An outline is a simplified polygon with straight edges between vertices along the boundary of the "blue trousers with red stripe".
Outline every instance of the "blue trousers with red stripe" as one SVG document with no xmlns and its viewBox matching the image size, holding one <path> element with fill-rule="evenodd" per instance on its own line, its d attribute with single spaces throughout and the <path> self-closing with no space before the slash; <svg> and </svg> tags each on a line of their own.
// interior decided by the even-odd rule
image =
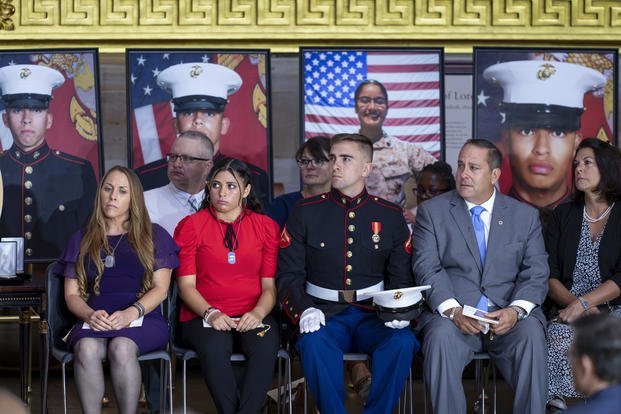
<svg viewBox="0 0 621 414">
<path fill-rule="evenodd" d="M 371 356 L 372 383 L 368 399 L 364 409 L 365 414 L 391 413 L 397 402 L 408 376 L 414 354 L 419 349 L 420 345 L 410 328 L 392 329 L 385 326 L 375 313 L 355 306 L 349 306 L 342 312 L 329 318 L 318 331 L 300 335 L 296 347 L 301 356 L 302 367 L 318 408 L 322 414 L 339 413 L 347 413 L 345 406 L 345 388 L 343 370 L 343 354 L 348 352 L 365 353 Z"/>
</svg>

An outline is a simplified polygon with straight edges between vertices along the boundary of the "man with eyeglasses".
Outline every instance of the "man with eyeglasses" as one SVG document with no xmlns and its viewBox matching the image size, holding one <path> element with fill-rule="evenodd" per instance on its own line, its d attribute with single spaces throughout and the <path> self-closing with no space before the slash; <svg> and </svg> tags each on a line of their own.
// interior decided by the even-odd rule
<svg viewBox="0 0 621 414">
<path fill-rule="evenodd" d="M 374 168 L 366 180 L 367 190 L 371 193 L 399 205 L 404 208 L 404 216 L 409 224 L 414 223 L 415 213 L 405 208 L 406 202 L 404 187 L 405 182 L 416 173 L 420 172 L 424 166 L 436 162 L 436 158 L 416 144 L 401 140 L 384 132 L 382 127 L 388 112 L 389 103 L 386 89 L 379 81 L 368 79 L 360 83 L 355 92 L 355 111 L 359 119 L 360 125 L 359 133 L 368 137 L 373 142 L 374 156 L 373 162 Z"/>
<path fill-rule="evenodd" d="M 207 136 L 199 132 L 187 131 L 179 135 L 171 147 L 171 153 L 166 155 L 167 167 L 167 173 L 169 181 L 167 185 L 144 192 L 146 206 L 152 222 L 159 224 L 163 227 L 172 235 L 179 221 L 188 215 L 197 212 L 203 200 L 206 178 L 212 167 L 213 145 Z"/>
<path fill-rule="evenodd" d="M 157 85 L 171 94 L 175 112 L 174 125 L 176 130 L 180 133 L 194 131 L 204 134 L 211 140 L 214 148 L 214 163 L 228 157 L 221 152 L 221 138 L 230 130 L 230 119 L 223 113 L 228 102 L 228 97 L 240 89 L 242 85 L 242 79 L 235 71 L 223 65 L 208 63 L 185 63 L 171 66 L 161 72 L 157 78 Z M 137 168 L 136 171 L 146 191 L 161 185 L 166 181 L 166 160 L 158 160 Z M 266 171 L 244 160 L 250 169 L 253 189 L 264 206 L 269 202 L 269 181 Z"/>
</svg>

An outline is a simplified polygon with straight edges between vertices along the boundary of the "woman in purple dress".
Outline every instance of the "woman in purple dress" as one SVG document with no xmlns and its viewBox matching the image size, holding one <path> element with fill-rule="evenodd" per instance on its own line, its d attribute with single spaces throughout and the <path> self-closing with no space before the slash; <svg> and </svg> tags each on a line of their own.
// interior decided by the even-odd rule
<svg viewBox="0 0 621 414">
<path fill-rule="evenodd" d="M 137 359 L 139 355 L 166 347 L 169 336 L 167 323 L 160 311 L 160 305 L 167 295 L 172 270 L 178 266 L 177 245 L 162 227 L 151 223 L 144 202 L 142 187 L 136 175 L 125 167 L 116 166 L 109 170 L 100 182 L 93 211 L 86 228 L 73 235 L 58 262 L 55 272 L 65 276 L 65 298 L 69 309 L 79 320 L 67 336 L 68 347 L 75 353 L 74 373 L 77 390 L 84 413 L 100 413 L 104 387 L 103 359 L 109 362 L 114 393 L 120 413 L 136 413 L 141 385 L 140 365 Z"/>
</svg>

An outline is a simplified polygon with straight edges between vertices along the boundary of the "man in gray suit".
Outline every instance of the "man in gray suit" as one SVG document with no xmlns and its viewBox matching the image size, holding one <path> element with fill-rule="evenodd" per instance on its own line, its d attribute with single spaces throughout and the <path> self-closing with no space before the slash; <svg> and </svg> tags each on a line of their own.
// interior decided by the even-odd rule
<svg viewBox="0 0 621 414">
<path fill-rule="evenodd" d="M 423 336 L 424 376 L 429 388 L 435 414 L 458 414 L 467 412 L 461 379 L 464 367 L 472 360 L 474 352 L 487 351 L 515 393 L 513 413 L 543 414 L 545 409 L 547 381 L 544 317 L 540 307 L 546 295 L 549 269 L 537 210 L 502 194 L 494 188 L 500 175 L 501 154 L 490 141 L 474 139 L 466 142 L 460 151 L 456 175 L 457 189 L 422 203 L 419 207 L 413 234 L 413 268 L 417 285 L 432 285 L 427 296 L 428 309 L 423 312 L 418 326 Z M 489 331 L 476 320 L 461 314 L 464 305 L 474 306 L 487 312 L 487 317 L 498 320 L 498 324 L 490 324 Z"/>
</svg>

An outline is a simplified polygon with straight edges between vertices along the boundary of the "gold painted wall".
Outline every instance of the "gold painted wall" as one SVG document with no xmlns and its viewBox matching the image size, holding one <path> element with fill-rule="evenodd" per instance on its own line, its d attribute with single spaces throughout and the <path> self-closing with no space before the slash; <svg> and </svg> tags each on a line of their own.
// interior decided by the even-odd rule
<svg viewBox="0 0 621 414">
<path fill-rule="evenodd" d="M 472 45 L 511 45 L 616 46 L 621 42 L 621 1 L 615 0 L 317 0 L 21 0 L 0 0 L 0 37 L 5 48 L 55 47 L 96 46 L 103 52 L 120 52 L 126 47 L 266 47 L 275 52 L 296 52 L 300 45 L 382 45 L 387 46 L 436 45 L 445 46 L 448 52 L 470 52 Z"/>
</svg>

